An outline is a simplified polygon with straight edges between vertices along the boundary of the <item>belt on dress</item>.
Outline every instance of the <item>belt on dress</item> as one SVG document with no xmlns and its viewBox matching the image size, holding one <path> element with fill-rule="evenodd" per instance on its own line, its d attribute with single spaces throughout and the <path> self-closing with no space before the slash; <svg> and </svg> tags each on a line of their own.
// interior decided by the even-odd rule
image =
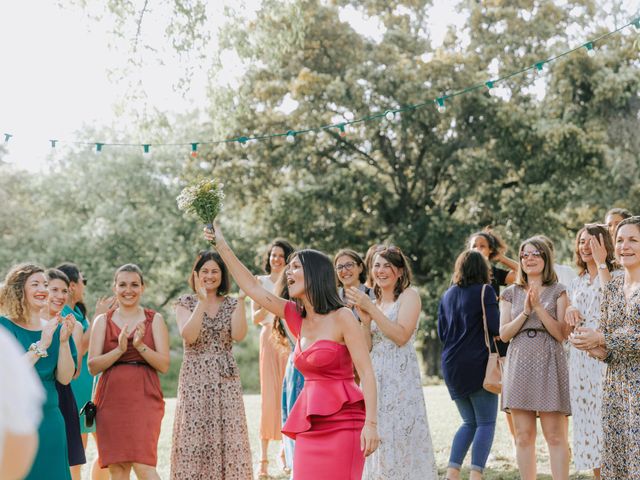
<svg viewBox="0 0 640 480">
<path fill-rule="evenodd" d="M 139 361 L 118 361 L 113 364 L 114 365 L 137 365 L 148 366 L 148 363 Z"/>
<path fill-rule="evenodd" d="M 520 330 L 517 335 L 521 334 L 522 333 L 526 333 L 527 337 L 531 338 L 535 338 L 538 334 L 538 332 L 542 332 L 547 333 L 549 332 L 545 329 L 543 328 L 527 328 Z"/>
</svg>

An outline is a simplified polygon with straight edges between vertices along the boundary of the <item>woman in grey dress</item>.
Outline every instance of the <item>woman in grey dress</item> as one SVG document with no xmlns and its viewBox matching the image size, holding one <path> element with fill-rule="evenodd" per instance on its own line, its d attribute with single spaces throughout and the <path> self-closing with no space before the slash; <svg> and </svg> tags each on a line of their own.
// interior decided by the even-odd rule
<svg viewBox="0 0 640 480">
<path fill-rule="evenodd" d="M 420 372 L 414 345 L 416 329 L 421 308 L 420 297 L 416 290 L 410 288 L 411 272 L 407 259 L 397 247 L 389 247 L 375 253 L 372 268 L 376 299 L 375 304 L 365 292 L 356 287 L 350 287 L 346 292 L 348 304 L 356 306 L 371 349 L 371 357 L 378 388 L 378 414 L 379 430 L 382 441 L 377 451 L 367 458 L 362 479 L 368 480 L 434 480 L 438 478 L 422 388 Z"/>
<path fill-rule="evenodd" d="M 511 342 L 507 354 L 503 378 L 502 409 L 511 412 L 514 421 L 518 467 L 523 480 L 536 480 L 536 457 L 535 450 L 536 428 L 536 416 L 540 416 L 543 434 L 548 446 L 553 480 L 569 479 L 569 447 L 565 416 L 571 415 L 567 359 L 562 344 L 567 337 L 568 329 L 564 319 L 568 301 L 565 287 L 557 282 L 557 277 L 553 267 L 553 255 L 546 243 L 535 237 L 524 241 L 520 247 L 519 255 L 520 259 L 516 283 L 503 292 L 500 304 L 500 335 L 502 340 Z"/>
</svg>

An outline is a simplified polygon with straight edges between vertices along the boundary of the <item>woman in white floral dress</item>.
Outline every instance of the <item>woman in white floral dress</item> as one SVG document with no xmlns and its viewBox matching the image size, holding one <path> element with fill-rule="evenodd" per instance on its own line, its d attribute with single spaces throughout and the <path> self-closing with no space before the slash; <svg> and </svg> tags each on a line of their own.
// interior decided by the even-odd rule
<svg viewBox="0 0 640 480">
<path fill-rule="evenodd" d="M 606 364 L 594 358 L 584 351 L 572 348 L 570 352 L 569 363 L 571 409 L 573 417 L 573 458 L 576 470 L 593 470 L 595 480 L 600 478 L 602 434 L 601 411 L 603 384 L 606 373 Z M 597 329 L 600 321 L 600 306 L 602 295 L 601 287 L 607 283 L 613 275 L 617 275 L 613 244 L 606 228 L 600 225 L 587 224 L 577 233 L 575 245 L 575 259 L 580 275 L 570 283 L 568 291 L 571 305 L 567 310 L 565 320 L 571 327 L 580 326 Z"/>
<path fill-rule="evenodd" d="M 366 338 L 371 348 L 371 358 L 378 386 L 378 425 L 381 441 L 379 448 L 367 458 L 363 475 L 364 480 L 432 480 L 438 479 L 422 388 L 420 372 L 414 345 L 416 328 L 421 308 L 420 296 L 410 287 L 411 273 L 407 259 L 397 247 L 388 247 L 376 253 L 373 263 L 372 272 L 377 300 L 375 305 L 368 296 L 355 286 L 346 290 L 347 303 L 355 306 L 364 327 L 370 331 Z"/>
</svg>

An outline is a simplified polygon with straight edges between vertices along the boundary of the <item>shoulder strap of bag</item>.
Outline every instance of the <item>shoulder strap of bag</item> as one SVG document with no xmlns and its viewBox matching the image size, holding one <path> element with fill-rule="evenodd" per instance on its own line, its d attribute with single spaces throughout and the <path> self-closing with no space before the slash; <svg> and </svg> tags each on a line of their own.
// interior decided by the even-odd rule
<svg viewBox="0 0 640 480">
<path fill-rule="evenodd" d="M 485 283 L 482 287 L 481 298 L 482 311 L 483 321 L 484 333 L 485 343 L 488 349 L 489 353 L 490 354 L 491 354 L 491 350 L 490 346 L 488 329 L 486 317 L 486 311 L 484 302 L 485 290 L 487 286 Z"/>
</svg>

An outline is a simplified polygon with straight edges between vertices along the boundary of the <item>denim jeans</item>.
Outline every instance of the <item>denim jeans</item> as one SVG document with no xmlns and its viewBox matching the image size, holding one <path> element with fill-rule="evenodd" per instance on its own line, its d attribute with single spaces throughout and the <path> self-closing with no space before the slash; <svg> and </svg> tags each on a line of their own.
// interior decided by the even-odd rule
<svg viewBox="0 0 640 480">
<path fill-rule="evenodd" d="M 469 448 L 472 444 L 471 469 L 482 472 L 485 466 L 493 443 L 498 406 L 498 396 L 481 388 L 467 397 L 454 400 L 463 421 L 454 437 L 448 467 L 460 469 Z"/>
</svg>

